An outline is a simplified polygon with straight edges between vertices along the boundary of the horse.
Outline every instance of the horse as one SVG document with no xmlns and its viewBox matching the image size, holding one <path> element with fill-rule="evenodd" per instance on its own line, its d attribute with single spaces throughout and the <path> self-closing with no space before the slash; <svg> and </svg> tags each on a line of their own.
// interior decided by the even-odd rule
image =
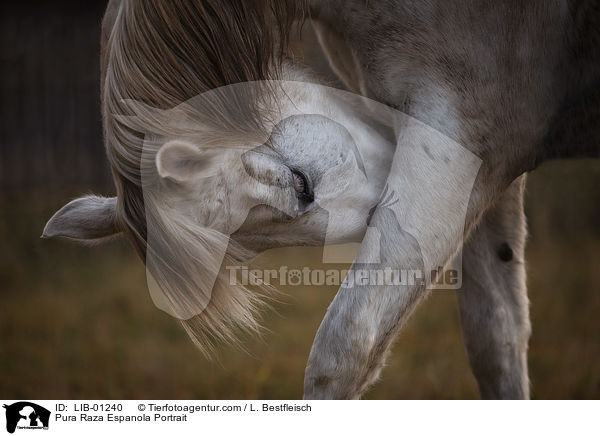
<svg viewBox="0 0 600 436">
<path fill-rule="evenodd" d="M 600 40 L 598 6 L 590 1 L 560 0 L 517 3 L 394 0 L 378 2 L 273 2 L 159 1 L 151 3 L 111 0 L 103 23 L 102 64 L 102 103 L 105 143 L 117 191 L 116 198 L 84 197 L 67 204 L 50 219 L 42 235 L 96 240 L 122 233 L 129 239 L 161 288 L 187 288 L 162 304 L 180 318 L 197 345 L 207 347 L 212 339 L 232 339 L 235 325 L 258 330 L 254 315 L 259 301 L 245 287 L 229 286 L 218 278 L 197 291 L 201 301 L 190 301 L 202 266 L 193 260 L 204 260 L 223 232 L 205 227 L 213 211 L 199 210 L 209 202 L 196 189 L 195 172 L 214 157 L 195 142 L 180 140 L 182 130 L 168 131 L 147 106 L 168 110 L 210 90 L 237 83 L 291 81 L 319 82 L 306 67 L 285 55 L 293 23 L 311 19 L 332 69 L 349 90 L 382 104 L 407 116 L 381 115 L 387 120 L 374 128 L 370 117 L 348 114 L 334 97 L 319 98 L 318 88 L 294 91 L 296 101 L 319 107 L 327 117 L 336 106 L 346 127 L 354 125 L 373 146 L 367 146 L 366 173 L 383 168 L 357 203 L 354 224 L 331 240 L 335 243 L 363 236 L 367 226 L 386 236 L 379 244 L 362 243 L 358 256 L 362 260 L 379 251 L 379 265 L 422 268 L 448 265 L 462 251 L 462 290 L 457 292 L 463 336 L 469 359 L 482 398 L 528 398 L 527 345 L 531 330 L 526 290 L 524 250 L 526 235 L 523 196 L 526 173 L 549 159 L 599 156 L 599 130 L 593 122 L 600 114 L 600 64 L 595 46 Z M 219 94 L 205 105 L 193 105 L 192 116 L 217 130 L 234 130 L 230 145 L 252 136 L 254 147 L 242 151 L 257 154 L 245 171 L 279 189 L 262 195 L 262 202 L 281 204 L 281 197 L 296 202 L 291 215 L 260 206 L 253 208 L 232 235 L 237 254 L 223 254 L 222 261 L 234 263 L 272 246 L 322 243 L 327 224 L 312 205 L 320 178 L 351 155 L 345 130 L 320 118 L 298 117 L 270 124 L 263 114 L 287 98 L 276 86 L 257 85 L 230 100 Z M 359 398 L 377 379 L 393 340 L 417 305 L 429 294 L 430 283 L 423 281 L 402 286 L 365 283 L 339 289 L 319 328 L 308 359 L 304 383 L 305 398 Z M 217 203 L 235 189 L 236 183 L 214 177 L 201 185 Z M 172 251 L 203 234 L 205 253 L 186 251 L 187 263 Z M 163 195 L 148 196 L 143 188 L 143 172 L 153 175 Z M 281 128 L 274 156 L 260 148 L 275 127 Z M 152 204 L 167 201 L 176 213 L 167 219 Z M 144 130 L 152 125 L 159 140 L 144 148 Z M 257 184 L 246 183 L 241 197 L 256 198 Z M 158 229 L 158 242 L 148 243 L 149 229 Z M 381 190 L 390 188 L 394 201 L 381 200 Z M 391 130 L 393 157 L 385 144 Z M 290 152 L 302 144 L 303 159 Z M 144 102 L 143 108 L 131 109 L 131 101 Z M 202 307 L 199 314 L 184 308 Z M 238 105 L 233 116 L 227 108 Z M 361 268 L 356 261 L 350 271 Z"/>
</svg>

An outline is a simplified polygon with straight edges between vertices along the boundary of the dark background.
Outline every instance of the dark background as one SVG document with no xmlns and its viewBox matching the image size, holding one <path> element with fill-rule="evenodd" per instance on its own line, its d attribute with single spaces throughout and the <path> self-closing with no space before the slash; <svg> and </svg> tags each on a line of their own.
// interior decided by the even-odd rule
<svg viewBox="0 0 600 436">
<path fill-rule="evenodd" d="M 66 189 L 72 186 L 109 186 L 110 180 L 102 143 L 99 103 L 99 32 L 105 1 L 88 1 L 82 2 L 52 2 L 2 1 L 1 26 L 1 116 L 0 159 L 2 166 L 0 185 L 4 188 L 35 188 L 39 187 Z"/>
<path fill-rule="evenodd" d="M 100 247 L 82 247 L 62 241 L 43 241 L 39 239 L 45 220 L 69 199 L 90 191 L 110 196 L 114 191 L 102 143 L 99 103 L 99 33 L 105 1 L 70 2 L 3 1 L 0 7 L 0 110 L 0 398 L 300 398 L 304 366 L 317 327 L 336 289 L 284 289 L 286 296 L 264 318 L 268 331 L 262 339 L 248 338 L 245 352 L 225 347 L 209 362 L 196 350 L 176 321 L 154 308 L 147 294 L 143 265 L 124 242 L 116 241 Z M 528 263 L 533 332 L 530 347 L 530 372 L 533 398 L 600 398 L 600 286 L 600 165 L 598 160 L 547 163 L 528 177 L 527 210 L 530 227 Z M 382 380 L 366 397 L 371 398 L 474 398 L 478 395 L 461 343 L 454 293 L 439 290 L 420 308 L 402 333 Z M 282 249 L 273 256 L 283 265 L 316 265 L 311 259 L 320 258 L 318 250 L 308 248 L 301 259 Z M 320 65 L 313 35 L 308 28 L 304 33 L 305 57 Z"/>
</svg>

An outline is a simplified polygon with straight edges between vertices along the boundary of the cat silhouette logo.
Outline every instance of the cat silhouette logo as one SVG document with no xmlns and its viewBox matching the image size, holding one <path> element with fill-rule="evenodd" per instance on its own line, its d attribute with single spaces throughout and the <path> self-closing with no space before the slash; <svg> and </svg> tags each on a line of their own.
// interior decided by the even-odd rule
<svg viewBox="0 0 600 436">
<path fill-rule="evenodd" d="M 23 402 L 17 402 L 11 405 L 6 405 L 2 406 L 6 409 L 6 428 L 9 433 L 14 433 L 16 429 L 48 429 L 50 416 L 51 412 L 48 410 L 34 403 L 21 401 Z"/>
</svg>

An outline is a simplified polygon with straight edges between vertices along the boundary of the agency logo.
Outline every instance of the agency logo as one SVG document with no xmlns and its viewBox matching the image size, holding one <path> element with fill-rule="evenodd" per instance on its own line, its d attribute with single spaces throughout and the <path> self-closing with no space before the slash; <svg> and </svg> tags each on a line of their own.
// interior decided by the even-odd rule
<svg viewBox="0 0 600 436">
<path fill-rule="evenodd" d="M 30 430 L 41 429 L 48 430 L 49 422 L 51 412 L 45 408 L 34 403 L 22 401 L 23 402 L 17 402 L 11 405 L 6 405 L 2 406 L 6 409 L 6 429 L 10 434 L 14 433 L 16 429 L 25 429 Z"/>
</svg>

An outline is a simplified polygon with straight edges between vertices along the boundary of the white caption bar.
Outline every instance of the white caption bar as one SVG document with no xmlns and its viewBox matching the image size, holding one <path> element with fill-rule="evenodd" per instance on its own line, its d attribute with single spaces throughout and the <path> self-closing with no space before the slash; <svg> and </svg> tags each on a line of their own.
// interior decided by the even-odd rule
<svg viewBox="0 0 600 436">
<path fill-rule="evenodd" d="M 322 401 L 80 401 L 6 400 L 1 403 L 6 406 L 1 420 L 3 429 L 20 436 L 35 435 L 138 435 L 190 434 L 259 435 L 306 434 L 308 430 L 320 434 L 360 434 L 371 435 L 388 433 L 411 434 L 475 435 L 554 434 L 599 434 L 600 426 L 597 419 L 599 401 L 504 402 L 452 401 L 371 401 L 349 402 Z"/>
</svg>

